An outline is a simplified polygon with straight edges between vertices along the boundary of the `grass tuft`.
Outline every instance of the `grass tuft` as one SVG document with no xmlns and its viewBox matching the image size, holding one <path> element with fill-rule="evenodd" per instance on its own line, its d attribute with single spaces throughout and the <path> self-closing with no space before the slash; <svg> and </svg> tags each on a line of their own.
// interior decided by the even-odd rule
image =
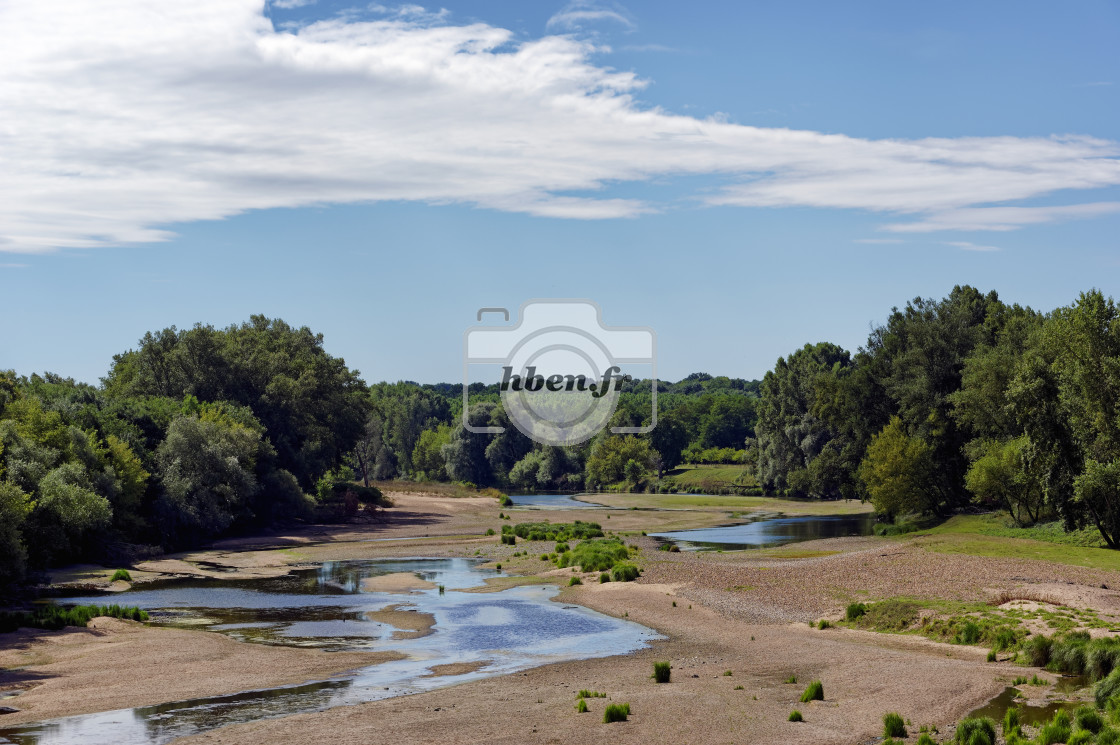
<svg viewBox="0 0 1120 745">
<path fill-rule="evenodd" d="M 804 703 L 816 700 L 824 700 L 823 685 L 820 680 L 813 680 L 807 687 L 800 698 L 800 702 Z"/>
<path fill-rule="evenodd" d="M 978 718 L 966 718 L 959 723 L 956 731 L 955 742 L 959 745 L 995 745 L 996 741 L 995 722 L 988 717 Z"/>
<path fill-rule="evenodd" d="M 131 582 L 132 580 L 130 573 L 124 569 L 117 569 L 112 576 L 110 582 L 122 581 Z"/>
<path fill-rule="evenodd" d="M 583 584 L 581 578 L 577 576 L 574 576 L 569 579 L 569 586 L 581 585 Z"/>
<path fill-rule="evenodd" d="M 788 721 L 793 722 L 804 722 L 803 717 L 800 711 L 795 709 L 789 714 Z"/>
<path fill-rule="evenodd" d="M 621 704 L 608 704 L 604 711 L 604 723 L 611 723 L 621 721 L 626 721 L 631 712 L 629 703 L 623 703 Z"/>
<path fill-rule="evenodd" d="M 888 738 L 898 737 L 903 738 L 908 737 L 903 718 L 897 712 L 887 712 L 883 717 L 884 732 L 883 737 Z"/>
<path fill-rule="evenodd" d="M 867 613 L 867 607 L 864 603 L 854 602 L 847 606 L 845 614 L 845 619 L 850 622 L 858 620 L 861 617 Z"/>
<path fill-rule="evenodd" d="M 658 683 L 666 683 L 670 682 L 671 674 L 671 664 L 667 661 L 653 662 L 653 679 Z"/>
<path fill-rule="evenodd" d="M 576 709 L 577 713 L 585 713 L 589 711 L 586 701 L 583 697 L 577 700 Z"/>
</svg>

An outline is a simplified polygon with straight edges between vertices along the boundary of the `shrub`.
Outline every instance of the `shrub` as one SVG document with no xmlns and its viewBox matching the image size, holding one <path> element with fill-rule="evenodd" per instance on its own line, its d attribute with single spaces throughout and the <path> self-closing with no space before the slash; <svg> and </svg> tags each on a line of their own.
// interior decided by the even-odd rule
<svg viewBox="0 0 1120 745">
<path fill-rule="evenodd" d="M 1097 683 L 1094 689 L 1094 695 L 1096 704 L 1098 708 L 1104 708 L 1105 704 L 1117 694 L 1120 690 L 1120 670 L 1115 670 L 1102 680 Z"/>
<path fill-rule="evenodd" d="M 511 533 L 507 533 L 503 532 L 501 536 L 501 543 L 507 545 L 516 545 L 516 536 Z"/>
<path fill-rule="evenodd" d="M 859 602 L 855 602 L 847 605 L 845 616 L 846 620 L 850 622 L 858 620 L 861 617 L 866 614 L 867 608 L 865 604 Z"/>
<path fill-rule="evenodd" d="M 815 680 L 809 684 L 801 696 L 800 701 L 803 703 L 809 702 L 815 700 L 824 700 L 823 685 L 820 680 Z"/>
<path fill-rule="evenodd" d="M 1016 707 L 1011 707 L 1006 710 L 1002 724 L 1002 733 L 1005 738 L 1014 733 L 1019 732 L 1021 727 L 1020 716 L 1020 710 Z"/>
<path fill-rule="evenodd" d="M 917 741 L 917 745 L 936 745 L 935 741 L 932 738 L 929 733 L 922 732 L 919 736 Z"/>
<path fill-rule="evenodd" d="M 579 698 L 577 702 L 576 707 L 577 713 L 584 713 L 588 712 L 588 707 L 586 702 L 584 698 Z"/>
<path fill-rule="evenodd" d="M 955 742 L 959 745 L 996 745 L 995 722 L 988 717 L 978 718 L 966 718 L 959 723 L 956 732 Z"/>
<path fill-rule="evenodd" d="M 666 683 L 670 682 L 671 672 L 671 667 L 670 662 L 667 661 L 653 662 L 653 678 L 658 683 Z"/>
<path fill-rule="evenodd" d="M 572 576 L 569 581 L 569 586 L 582 585 L 582 581 L 580 577 L 576 576 Z"/>
<path fill-rule="evenodd" d="M 997 652 L 993 649 L 988 651 L 987 658 L 987 662 L 997 662 Z"/>
<path fill-rule="evenodd" d="M 619 582 L 627 582 L 632 581 L 638 578 L 640 574 L 639 570 L 635 565 L 627 563 L 620 563 L 615 566 L 612 571 L 612 581 Z"/>
<path fill-rule="evenodd" d="M 826 619 L 820 619 L 817 625 L 817 629 L 823 630 L 827 629 L 831 627 L 831 623 Z"/>
<path fill-rule="evenodd" d="M 495 530 L 492 528 L 488 528 L 485 534 L 485 535 L 490 536 L 491 536 L 495 535 Z"/>
<path fill-rule="evenodd" d="M 800 711 L 795 709 L 789 714 L 788 721 L 793 722 L 800 722 L 804 721 L 802 715 Z"/>
<path fill-rule="evenodd" d="M 1011 649 L 1017 644 L 1018 640 L 1014 630 L 1006 627 L 1001 627 L 995 633 L 993 639 L 993 651 L 1000 652 Z"/>
<path fill-rule="evenodd" d="M 1073 718 L 1073 722 L 1076 729 L 1086 730 L 1094 734 L 1098 733 L 1104 725 L 1104 723 L 1099 713 L 1091 707 L 1087 706 L 1080 706 L 1074 711 Z"/>
<path fill-rule="evenodd" d="M 1054 641 L 1051 646 L 1051 655 L 1050 666 L 1061 672 L 1077 675 L 1085 674 L 1086 654 L 1089 638 L 1089 634 L 1085 632 L 1072 632 L 1059 639 Z"/>
<path fill-rule="evenodd" d="M 621 721 L 626 721 L 630 713 L 630 707 L 628 703 L 620 704 L 608 704 L 604 711 L 604 723 L 609 723 Z"/>
<path fill-rule="evenodd" d="M 884 738 L 888 738 L 899 737 L 903 738 L 908 737 L 903 718 L 898 713 L 890 712 L 883 715 L 884 734 Z"/>
<path fill-rule="evenodd" d="M 1094 736 L 1091 732 L 1084 730 L 1076 730 L 1070 736 L 1066 742 L 1066 745 L 1087 745 L 1093 742 Z"/>
<path fill-rule="evenodd" d="M 499 499 L 500 506 L 505 507 L 509 507 L 514 505 L 513 500 L 507 495 L 502 495 Z"/>
<path fill-rule="evenodd" d="M 607 583 L 611 581 L 609 572 L 602 572 L 599 576 L 599 583 Z"/>
<path fill-rule="evenodd" d="M 620 541 L 616 539 L 593 539 L 583 541 L 571 551 L 571 555 L 568 560 L 570 564 L 578 564 L 582 571 L 588 572 L 599 571 L 609 571 L 616 564 L 629 558 L 629 549 Z"/>
<path fill-rule="evenodd" d="M 110 582 L 122 581 L 131 582 L 132 580 L 130 574 L 127 570 L 123 569 L 117 569 L 112 576 Z"/>
<path fill-rule="evenodd" d="M 959 628 L 954 638 L 954 643 L 970 645 L 975 644 L 980 640 L 982 633 L 980 626 L 973 621 L 965 621 Z"/>
<path fill-rule="evenodd" d="M 1025 649 L 1029 661 L 1032 666 L 1044 667 L 1050 662 L 1050 658 L 1052 646 L 1052 639 L 1043 635 L 1037 635 L 1032 637 L 1026 642 Z"/>
<path fill-rule="evenodd" d="M 1086 647 L 1085 660 L 1086 672 L 1092 680 L 1099 680 L 1106 677 L 1117 667 L 1117 663 L 1120 659 L 1120 647 L 1115 638 L 1102 638 L 1091 640 Z"/>
<path fill-rule="evenodd" d="M 1104 727 L 1096 737 L 1096 745 L 1120 745 L 1120 735 L 1117 731 L 1107 727 Z"/>
<path fill-rule="evenodd" d="M 1056 743 L 1066 743 L 1071 735 L 1068 715 L 1063 711 L 1059 711 L 1052 720 L 1041 727 L 1037 736 L 1036 741 L 1041 745 L 1053 745 Z"/>
</svg>

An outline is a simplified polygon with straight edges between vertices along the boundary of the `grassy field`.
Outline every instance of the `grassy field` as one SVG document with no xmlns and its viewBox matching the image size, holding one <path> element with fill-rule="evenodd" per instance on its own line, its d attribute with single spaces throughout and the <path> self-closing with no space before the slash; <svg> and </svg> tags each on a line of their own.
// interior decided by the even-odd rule
<svg viewBox="0 0 1120 745">
<path fill-rule="evenodd" d="M 723 488 L 737 487 L 758 488 L 758 483 L 750 469 L 742 465 L 683 465 L 667 473 L 663 481 L 675 484 L 680 490 L 693 491 L 699 490 L 710 491 Z"/>
<path fill-rule="evenodd" d="M 1098 547 L 1077 545 L 1062 540 L 1063 535 L 1056 535 L 1046 540 L 1024 536 L 1035 535 L 1046 536 L 1049 530 L 1041 533 L 1036 529 L 1024 529 L 1006 528 L 999 517 L 992 515 L 962 515 L 953 517 L 935 528 L 918 533 L 899 536 L 900 540 L 915 539 L 918 545 L 937 552 L 1008 558 L 1035 559 L 1098 569 L 1120 570 L 1120 551 Z M 1077 534 L 1064 534 L 1071 541 L 1085 539 Z"/>
</svg>

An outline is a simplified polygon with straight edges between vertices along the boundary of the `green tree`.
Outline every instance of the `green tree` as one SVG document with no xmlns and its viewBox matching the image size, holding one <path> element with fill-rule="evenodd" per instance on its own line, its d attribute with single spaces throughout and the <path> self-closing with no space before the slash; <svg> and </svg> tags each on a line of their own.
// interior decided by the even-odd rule
<svg viewBox="0 0 1120 745">
<path fill-rule="evenodd" d="M 412 454 L 411 461 L 414 473 L 420 479 L 443 481 L 448 479 L 443 452 L 443 447 L 450 443 L 452 435 L 452 426 L 440 423 L 435 429 L 425 430 L 420 434 Z"/>
<path fill-rule="evenodd" d="M 1074 488 L 1074 500 L 1085 509 L 1090 521 L 1097 527 L 1108 546 L 1112 548 L 1120 548 L 1120 462 L 1101 463 L 1091 459 L 1086 462 L 1084 472 L 1076 478 Z"/>
<path fill-rule="evenodd" d="M 24 579 L 26 569 L 27 551 L 23 541 L 22 526 L 31 509 L 29 497 L 14 484 L 0 479 L 0 597 L 12 585 Z"/>
<path fill-rule="evenodd" d="M 930 511 L 938 502 L 933 493 L 933 449 L 920 438 L 907 436 L 900 417 L 893 417 L 882 431 L 872 437 L 866 455 L 859 468 L 859 475 L 876 510 L 891 518 L 904 513 Z"/>
<path fill-rule="evenodd" d="M 656 470 L 656 454 L 646 440 L 631 435 L 621 436 L 603 433 L 594 439 L 586 464 L 587 484 L 603 486 L 620 482 L 631 475 L 647 473 Z M 631 478 L 631 483 L 637 483 Z"/>
<path fill-rule="evenodd" d="M 1024 435 L 1007 441 L 988 440 L 979 442 L 972 448 L 975 454 L 965 478 L 966 486 L 982 505 L 999 507 L 1007 510 L 1018 525 L 1029 525 L 1039 520 L 1044 508 L 1045 496 L 1041 479 L 1031 466 L 1037 462 L 1033 457 L 1033 448 L 1029 438 Z"/>
</svg>

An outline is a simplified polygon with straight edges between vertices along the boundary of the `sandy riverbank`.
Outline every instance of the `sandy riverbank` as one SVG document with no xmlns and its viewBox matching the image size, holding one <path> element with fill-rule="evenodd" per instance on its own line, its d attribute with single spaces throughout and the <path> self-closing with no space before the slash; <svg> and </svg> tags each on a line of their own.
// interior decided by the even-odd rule
<svg viewBox="0 0 1120 745">
<path fill-rule="evenodd" d="M 1031 591 L 1106 613 L 1120 613 L 1120 594 L 1101 586 L 1120 586 L 1120 574 L 1033 561 L 932 554 L 915 542 L 870 538 L 827 539 L 771 551 L 701 554 L 656 552 L 654 540 L 634 535 L 625 540 L 642 548 L 643 577 L 636 583 L 599 585 L 587 574 L 584 585 L 565 589 L 558 598 L 650 626 L 670 638 L 630 656 L 562 663 L 406 697 L 224 728 L 182 742 L 247 744 L 285 740 L 304 743 L 515 742 L 758 742 L 855 743 L 878 735 L 882 713 L 897 710 L 916 724 L 947 725 L 1001 691 L 1012 678 L 1031 669 L 986 661 L 984 648 L 935 643 L 919 637 L 811 627 L 805 622 L 837 615 L 849 600 L 898 596 L 985 600 L 1007 590 Z M 23 665 L 29 692 L 14 701 L 26 711 L 0 718 L 0 726 L 69 713 L 110 709 L 311 679 L 363 664 L 370 655 L 275 648 L 235 642 L 209 632 L 148 629 L 119 621 L 111 628 L 38 635 L 19 642 L 22 651 L 1 638 L 0 666 Z M 412 556 L 475 556 L 501 563 L 507 571 L 566 584 L 571 570 L 556 570 L 537 556 L 552 546 L 543 542 L 504 546 L 482 533 L 501 526 L 495 501 L 393 495 L 398 504 L 385 525 L 325 528 L 226 542 L 210 550 L 145 563 L 140 572 L 234 578 L 266 575 L 325 560 Z M 727 522 L 728 510 L 705 508 L 679 511 L 605 511 L 514 512 L 514 521 L 590 519 L 618 531 L 663 530 Z M 603 691 L 614 701 L 630 702 L 633 714 L 628 723 L 601 724 L 603 699 L 592 699 L 589 714 L 576 714 L 574 695 L 581 688 Z M 84 638 L 107 630 L 120 647 L 105 646 L 96 664 L 76 645 L 73 654 L 57 653 L 75 638 L 96 650 L 96 641 Z M 186 679 L 181 685 L 155 689 L 134 685 L 152 664 L 166 664 L 158 678 Z M 649 679 L 653 660 L 670 660 L 674 681 L 660 686 Z M 796 703 L 806 682 L 824 681 L 825 702 Z M 381 580 L 408 592 L 417 577 Z M 803 724 L 785 721 L 793 707 L 804 712 Z M 210 681 L 204 671 L 220 669 L 225 673 Z"/>
</svg>

